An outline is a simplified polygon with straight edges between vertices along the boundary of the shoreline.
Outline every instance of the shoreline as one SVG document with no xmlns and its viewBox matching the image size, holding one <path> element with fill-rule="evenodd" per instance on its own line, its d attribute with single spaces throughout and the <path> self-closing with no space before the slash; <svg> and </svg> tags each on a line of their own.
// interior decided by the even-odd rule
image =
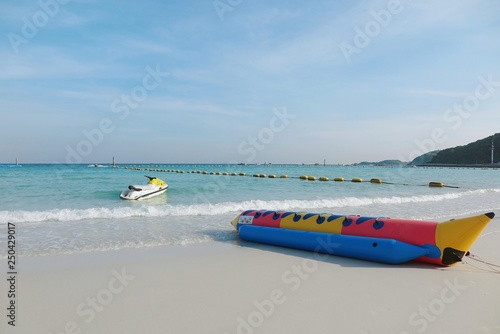
<svg viewBox="0 0 500 334">
<path fill-rule="evenodd" d="M 309 331 L 355 333 L 451 333 L 499 332 L 500 323 L 495 311 L 500 307 L 500 292 L 498 288 L 498 275 L 485 265 L 466 258 L 464 262 L 447 268 L 411 262 L 403 265 L 388 265 L 258 244 L 237 240 L 212 242 L 183 246 L 163 246 L 151 248 L 20 258 L 18 267 L 16 327 L 9 326 L 5 315 L 0 326 L 2 333 L 141 333 L 301 333 Z M 500 264 L 500 256 L 496 250 L 500 237 L 497 218 L 492 221 L 470 251 L 491 263 Z M 3 279 L 1 291 L 6 291 L 8 282 Z M 7 305 L 7 295 L 2 293 L 2 305 Z"/>
<path fill-rule="evenodd" d="M 423 168 L 480 168 L 482 169 L 487 168 L 496 169 L 500 169 L 500 165 L 499 163 L 491 164 L 458 164 L 436 163 L 429 163 L 427 164 L 423 164 L 415 165 L 416 167 Z"/>
</svg>

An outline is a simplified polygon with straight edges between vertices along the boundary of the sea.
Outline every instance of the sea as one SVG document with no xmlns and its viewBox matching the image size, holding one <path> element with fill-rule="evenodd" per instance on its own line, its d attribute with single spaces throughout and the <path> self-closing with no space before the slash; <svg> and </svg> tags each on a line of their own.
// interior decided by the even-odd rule
<svg viewBox="0 0 500 334">
<path fill-rule="evenodd" d="M 436 221 L 488 212 L 500 213 L 500 170 L 495 168 L 411 168 L 379 166 L 305 165 L 282 164 L 241 165 L 217 164 L 135 164 L 103 165 L 24 164 L 17 167 L 4 165 L 0 167 L 0 230 L 0 250 L 7 250 L 7 233 L 9 226 L 15 226 L 16 250 L 18 256 L 41 256 L 128 249 L 141 249 L 160 246 L 221 242 L 236 240 L 237 236 L 230 222 L 242 211 L 253 209 L 296 211 L 428 220 Z M 165 181 L 169 186 L 166 194 L 140 201 L 123 200 L 118 195 L 130 185 L 146 184 L 148 180 L 145 175 L 157 177 Z M 429 182 L 441 182 L 443 187 L 430 187 Z M 314 176 L 317 180 L 303 180 L 300 176 Z M 371 183 L 370 179 L 380 179 L 383 183 Z M 327 177 L 329 181 L 319 181 L 319 177 Z M 0 257 L 5 258 L 7 253 L 2 251 Z M 342 177 L 344 182 L 332 180 Z M 363 182 L 352 182 L 356 177 Z"/>
</svg>

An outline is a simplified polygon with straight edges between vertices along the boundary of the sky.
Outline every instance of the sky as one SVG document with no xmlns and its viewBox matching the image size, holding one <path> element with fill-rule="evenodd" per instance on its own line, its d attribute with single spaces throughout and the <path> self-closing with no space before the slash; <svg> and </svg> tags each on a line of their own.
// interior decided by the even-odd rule
<svg viewBox="0 0 500 334">
<path fill-rule="evenodd" d="M 408 161 L 428 151 L 464 145 L 500 132 L 500 42 L 500 1 L 472 0 L 297 1 L 200 0 L 184 1 L 3 0 L 0 5 L 0 162 L 45 163 L 109 163 L 114 156 L 117 162 L 200 163 L 314 163 L 343 164 L 390 159 Z"/>
</svg>

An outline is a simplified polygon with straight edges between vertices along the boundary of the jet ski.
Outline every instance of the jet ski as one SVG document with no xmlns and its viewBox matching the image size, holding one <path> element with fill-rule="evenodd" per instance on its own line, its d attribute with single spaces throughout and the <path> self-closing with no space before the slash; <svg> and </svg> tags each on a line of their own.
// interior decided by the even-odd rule
<svg viewBox="0 0 500 334">
<path fill-rule="evenodd" d="M 158 178 L 145 175 L 149 180 L 148 184 L 144 185 L 129 185 L 127 190 L 125 190 L 120 194 L 120 198 L 130 200 L 140 200 L 150 198 L 159 195 L 167 191 L 168 185 L 164 181 Z"/>
</svg>

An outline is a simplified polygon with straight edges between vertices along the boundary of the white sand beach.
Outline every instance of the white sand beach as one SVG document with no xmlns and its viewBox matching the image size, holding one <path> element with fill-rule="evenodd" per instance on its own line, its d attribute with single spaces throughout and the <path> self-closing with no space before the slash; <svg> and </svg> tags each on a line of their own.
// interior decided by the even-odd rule
<svg viewBox="0 0 500 334">
<path fill-rule="evenodd" d="M 465 262 L 446 268 L 414 263 L 393 266 L 237 241 L 229 242 L 212 242 L 188 246 L 178 246 L 54 256 L 19 258 L 15 327 L 8 325 L 6 314 L 8 282 L 2 280 L 2 316 L 1 333 L 93 333 L 302 333 L 500 333 L 500 275 L 487 266 L 467 258 Z M 499 219 L 494 219 L 470 251 L 493 263 L 500 264 L 500 236 Z"/>
</svg>

